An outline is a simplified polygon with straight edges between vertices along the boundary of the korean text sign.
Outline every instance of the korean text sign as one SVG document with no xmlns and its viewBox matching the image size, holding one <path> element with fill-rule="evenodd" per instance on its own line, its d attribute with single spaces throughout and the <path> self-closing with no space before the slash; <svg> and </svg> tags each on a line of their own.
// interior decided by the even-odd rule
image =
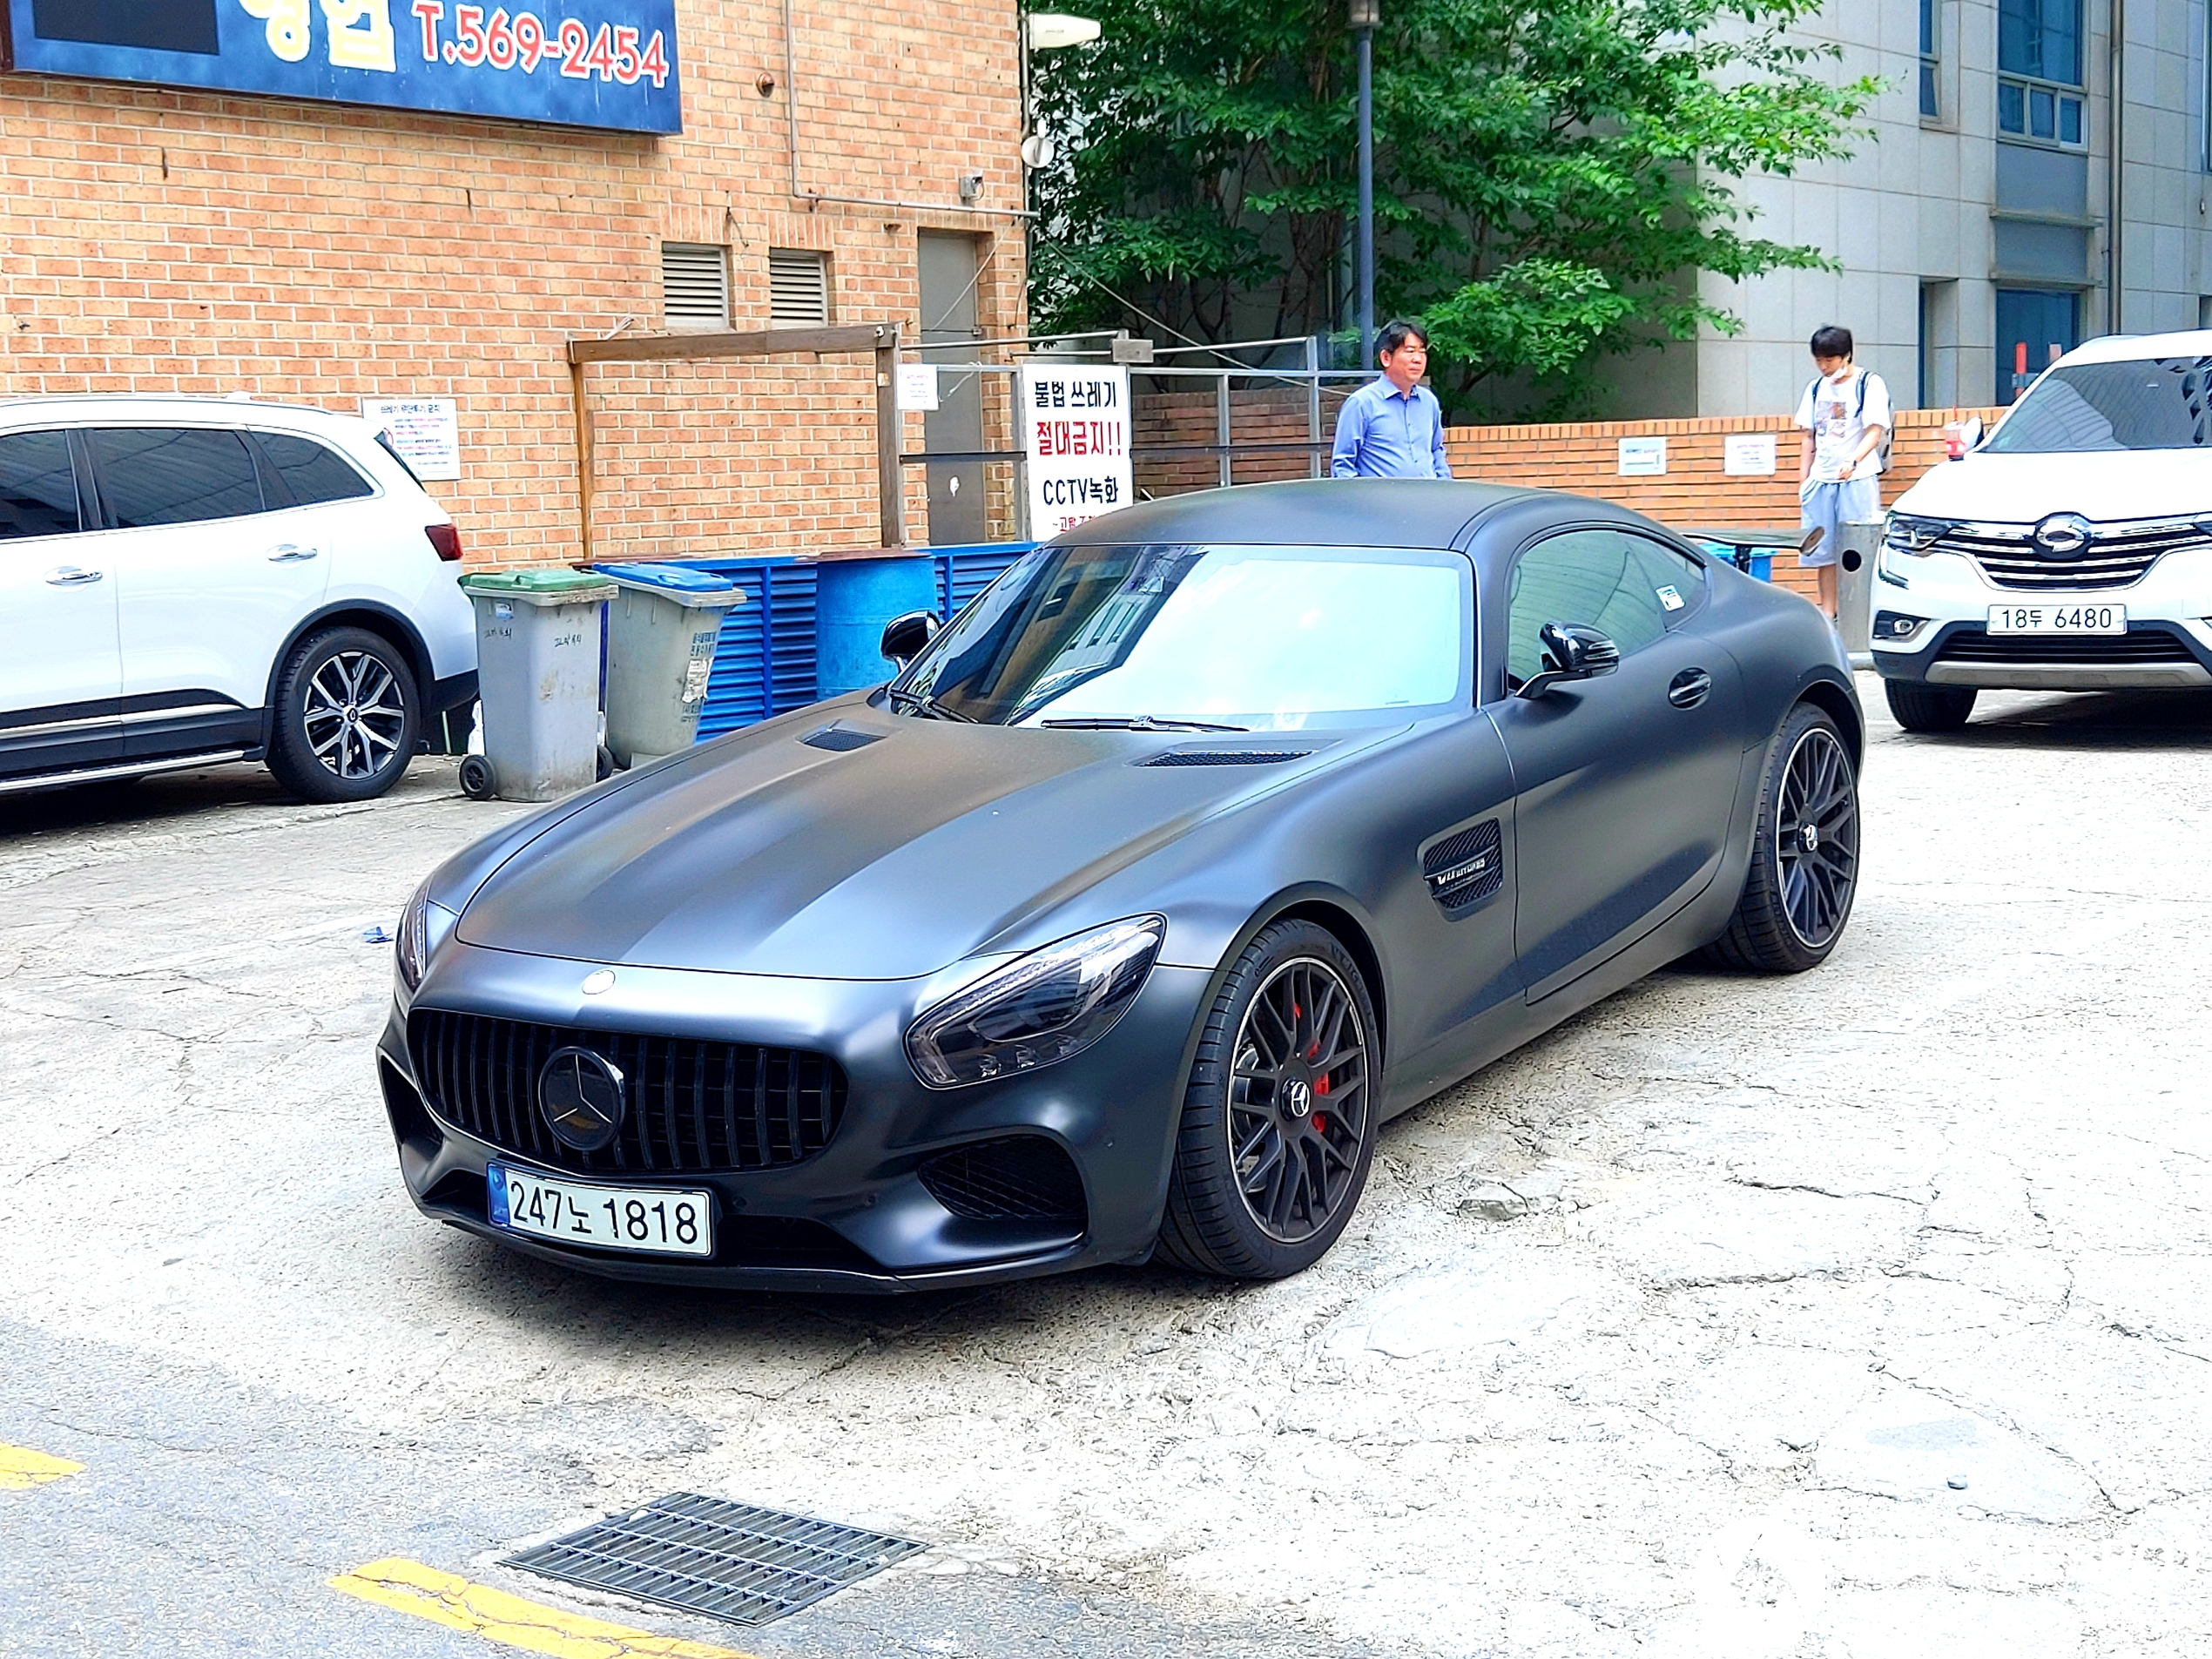
<svg viewBox="0 0 2212 1659">
<path fill-rule="evenodd" d="M 1020 375 L 1017 416 L 1026 462 L 1028 535 L 1042 540 L 1130 503 L 1133 492 L 1128 372 L 1124 366 L 1030 365 Z"/>
<path fill-rule="evenodd" d="M 674 0 L 521 0 L 520 4 L 462 4 L 454 0 L 5 0 L 9 69 L 611 129 L 672 133 L 681 127 Z"/>
</svg>

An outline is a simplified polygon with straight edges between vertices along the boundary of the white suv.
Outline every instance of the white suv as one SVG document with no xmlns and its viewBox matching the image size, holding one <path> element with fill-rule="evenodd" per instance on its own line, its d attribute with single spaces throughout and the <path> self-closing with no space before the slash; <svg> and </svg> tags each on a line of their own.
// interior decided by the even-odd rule
<svg viewBox="0 0 2212 1659">
<path fill-rule="evenodd" d="M 219 399 L 104 396 L 0 401 L 0 792 L 232 760 L 263 759 L 288 790 L 314 801 L 365 799 L 395 783 L 442 714 L 475 698 L 476 662 L 471 606 L 456 587 L 459 533 L 400 459 L 364 421 L 313 408 Z"/>
<path fill-rule="evenodd" d="M 1910 730 L 1953 730 L 1968 719 L 1979 688 L 2074 691 L 2212 686 L 2212 330 L 2097 340 L 2060 358 L 2028 388 L 1983 442 L 1961 461 L 1938 465 L 1896 502 L 1877 564 L 1871 643 L 1893 714 Z"/>
</svg>

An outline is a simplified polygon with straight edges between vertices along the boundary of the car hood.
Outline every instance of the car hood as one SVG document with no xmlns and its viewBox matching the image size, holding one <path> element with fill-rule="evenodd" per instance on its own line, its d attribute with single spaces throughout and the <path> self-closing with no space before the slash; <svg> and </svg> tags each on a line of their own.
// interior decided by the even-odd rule
<svg viewBox="0 0 2212 1659">
<path fill-rule="evenodd" d="M 1894 510 L 1949 519 L 2030 524 L 2054 512 L 2073 512 L 2097 521 L 2188 516 L 2212 511 L 2212 452 L 2162 450 L 2000 455 L 1974 454 L 1957 462 L 1939 462 L 1894 503 Z"/>
<path fill-rule="evenodd" d="M 824 725 L 822 710 L 701 747 L 556 820 L 498 867 L 468 904 L 456 931 L 469 944 L 598 963 L 807 977 L 882 980 L 921 977 L 984 949 L 1218 813 L 1275 791 L 1351 747 L 1345 735 L 1241 734 L 1220 739 L 968 725 L 883 716 L 860 706 L 843 725 L 877 739 L 842 752 L 801 740 Z M 1295 761 L 1273 765 L 1140 766 L 1135 763 L 1165 751 L 1235 746 L 1310 752 Z"/>
</svg>

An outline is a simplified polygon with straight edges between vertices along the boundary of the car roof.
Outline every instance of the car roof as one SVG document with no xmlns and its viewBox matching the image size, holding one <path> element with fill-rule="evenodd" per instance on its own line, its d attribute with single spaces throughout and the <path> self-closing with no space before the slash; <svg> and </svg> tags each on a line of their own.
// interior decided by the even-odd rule
<svg viewBox="0 0 2212 1659">
<path fill-rule="evenodd" d="M 1136 503 L 1051 538 L 1058 545 L 1145 543 L 1447 548 L 1465 546 L 1477 520 L 1514 504 L 1548 502 L 1590 516 L 1642 525 L 1649 522 L 1612 504 L 1526 488 L 1457 480 L 1324 479 L 1238 486 Z"/>
<path fill-rule="evenodd" d="M 2060 364 L 2121 361 L 2212 356 L 2212 330 L 2200 329 L 2148 334 L 2102 336 L 2087 342 L 2060 358 Z"/>
<path fill-rule="evenodd" d="M 111 393 L 37 395 L 0 398 L 0 421 L 14 424 L 27 419 L 51 418 L 76 423 L 165 419 L 239 424 L 335 428 L 360 436 L 368 425 L 358 415 L 305 404 L 239 397 L 196 395 Z"/>
</svg>

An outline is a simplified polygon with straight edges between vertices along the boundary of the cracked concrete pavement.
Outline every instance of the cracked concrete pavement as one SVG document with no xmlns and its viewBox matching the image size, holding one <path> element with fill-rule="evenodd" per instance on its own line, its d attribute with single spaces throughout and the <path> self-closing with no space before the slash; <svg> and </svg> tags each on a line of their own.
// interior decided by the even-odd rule
<svg viewBox="0 0 2212 1659">
<path fill-rule="evenodd" d="M 1865 878 L 1850 935 L 1824 970 L 1769 981 L 1677 968 L 1622 994 L 1389 1126 L 1354 1227 L 1319 1268 L 1284 1285 L 1231 1288 L 1149 1267 L 894 1302 L 700 1295 L 601 1283 L 522 1259 L 418 1217 L 400 1189 L 368 1059 L 388 995 L 389 948 L 362 942 L 435 860 L 509 812 L 460 799 L 448 763 L 424 762 L 395 796 L 366 807 L 302 808 L 245 768 L 0 806 L 0 1228 L 11 1244 L 0 1319 L 0 1438 L 86 1462 L 88 1474 L 1 1501 L 0 1651 L 467 1651 L 469 1640 L 339 1601 L 320 1581 L 373 1556 L 406 1552 L 556 1602 L 562 1593 L 490 1565 L 511 1541 L 678 1487 L 883 1527 L 935 1545 L 916 1565 L 735 1643 L 770 1654 L 1176 1651 L 1555 1656 L 2184 1656 L 2212 1648 L 2212 1119 L 2208 1119 L 2212 697 L 1994 698 L 1959 738 L 1899 734 L 1871 679 Z M 640 1614 L 651 1627 L 731 1643 L 717 1627 Z"/>
</svg>

